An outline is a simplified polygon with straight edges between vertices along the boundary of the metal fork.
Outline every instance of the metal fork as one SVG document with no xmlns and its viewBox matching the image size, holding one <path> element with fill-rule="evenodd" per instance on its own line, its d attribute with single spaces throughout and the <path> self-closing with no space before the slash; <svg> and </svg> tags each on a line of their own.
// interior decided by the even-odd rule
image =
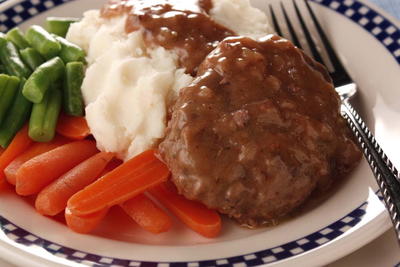
<svg viewBox="0 0 400 267">
<path fill-rule="evenodd" d="M 395 229 L 398 241 L 400 242 L 400 180 L 399 173 L 383 151 L 366 125 L 356 111 L 351 105 L 349 101 L 357 92 L 357 86 L 349 75 L 335 52 L 310 5 L 308 0 L 304 0 L 306 7 L 324 46 L 334 70 L 330 72 L 335 88 L 341 99 L 341 112 L 357 139 L 372 170 L 384 199 L 385 204 Z M 321 55 L 319 52 L 297 4 L 295 0 L 292 0 L 294 8 L 305 38 L 314 59 L 325 65 Z M 289 32 L 292 38 L 290 38 L 297 47 L 302 48 L 300 41 L 286 10 L 282 2 L 280 2 L 281 9 Z M 278 35 L 282 36 L 282 32 L 272 5 L 269 5 L 273 25 Z"/>
</svg>

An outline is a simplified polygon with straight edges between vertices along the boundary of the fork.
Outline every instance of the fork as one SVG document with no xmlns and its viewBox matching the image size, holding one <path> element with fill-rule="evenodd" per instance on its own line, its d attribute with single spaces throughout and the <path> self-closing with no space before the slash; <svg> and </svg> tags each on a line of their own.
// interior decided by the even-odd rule
<svg viewBox="0 0 400 267">
<path fill-rule="evenodd" d="M 400 244 L 400 180 L 399 173 L 383 151 L 366 125 L 355 109 L 351 105 L 349 100 L 357 93 L 357 86 L 348 73 L 335 52 L 308 1 L 304 0 L 306 7 L 318 33 L 327 53 L 334 70 L 330 72 L 335 88 L 341 99 L 341 113 L 355 136 L 374 174 L 388 211 L 396 233 L 397 239 Z M 302 15 L 296 1 L 292 0 L 296 15 L 298 19 L 306 41 L 314 59 L 324 65 L 326 65 L 320 54 Z M 282 2 L 279 3 L 289 32 L 292 38 L 290 38 L 297 47 L 302 48 L 300 41 L 286 10 Z M 272 5 L 269 5 L 273 26 L 278 35 L 283 36 L 282 32 Z"/>
</svg>

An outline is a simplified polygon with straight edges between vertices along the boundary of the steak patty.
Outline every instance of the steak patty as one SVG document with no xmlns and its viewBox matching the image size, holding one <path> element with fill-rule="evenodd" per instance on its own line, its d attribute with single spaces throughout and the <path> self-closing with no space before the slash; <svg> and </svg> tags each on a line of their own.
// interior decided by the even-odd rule
<svg viewBox="0 0 400 267">
<path fill-rule="evenodd" d="M 182 89 L 172 112 L 172 117 L 169 122 L 165 139 L 159 146 L 160 155 L 170 168 L 172 173 L 172 179 L 180 193 L 189 199 L 200 201 L 210 208 L 215 209 L 236 219 L 240 224 L 251 227 L 264 225 L 287 214 L 304 202 L 315 189 L 327 189 L 335 179 L 346 174 L 355 167 L 361 156 L 339 112 L 339 98 L 324 67 L 307 56 L 287 40 L 272 35 L 258 41 L 242 37 L 230 37 L 221 42 L 207 57 L 200 66 L 196 78 L 191 85 Z"/>
</svg>

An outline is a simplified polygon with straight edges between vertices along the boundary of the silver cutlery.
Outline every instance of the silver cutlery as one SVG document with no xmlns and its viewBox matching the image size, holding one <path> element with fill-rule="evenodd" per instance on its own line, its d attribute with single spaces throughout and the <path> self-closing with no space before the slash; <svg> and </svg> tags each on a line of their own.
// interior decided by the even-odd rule
<svg viewBox="0 0 400 267">
<path fill-rule="evenodd" d="M 348 73 L 338 57 L 320 24 L 308 0 L 304 0 L 309 16 L 313 22 L 328 56 L 334 70 L 330 72 L 335 88 L 341 99 L 341 112 L 357 140 L 373 172 L 381 192 L 395 230 L 399 243 L 400 241 L 400 180 L 399 173 L 395 167 L 383 151 L 366 125 L 355 109 L 351 105 L 350 100 L 357 92 L 357 86 Z M 296 0 L 292 0 L 295 12 L 301 27 L 303 35 L 310 49 L 312 57 L 323 65 L 327 65 L 320 54 L 309 30 L 306 25 L 305 21 Z M 296 31 L 283 3 L 281 1 L 280 6 L 290 36 L 285 37 L 291 40 L 298 48 L 303 48 L 299 40 L 299 35 Z M 278 35 L 283 36 L 274 8 L 270 4 L 269 8 L 271 15 L 273 26 Z"/>
</svg>

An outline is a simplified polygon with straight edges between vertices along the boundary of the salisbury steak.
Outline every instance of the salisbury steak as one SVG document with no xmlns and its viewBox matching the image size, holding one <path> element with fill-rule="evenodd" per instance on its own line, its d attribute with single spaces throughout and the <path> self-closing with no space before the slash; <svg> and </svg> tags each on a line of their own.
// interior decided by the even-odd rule
<svg viewBox="0 0 400 267">
<path fill-rule="evenodd" d="M 251 227 L 260 226 L 285 215 L 304 202 L 314 189 L 327 189 L 334 180 L 352 170 L 359 160 L 361 155 L 339 113 L 339 98 L 324 67 L 306 56 L 302 51 L 286 40 L 276 36 L 268 36 L 262 40 L 256 41 L 242 37 L 230 37 L 221 42 L 215 50 L 204 60 L 193 83 L 181 91 L 172 113 L 165 140 L 159 146 L 162 159 L 167 163 L 173 174 L 172 178 L 180 193 L 190 199 L 197 200 L 212 208 L 237 219 L 239 223 Z"/>
</svg>

